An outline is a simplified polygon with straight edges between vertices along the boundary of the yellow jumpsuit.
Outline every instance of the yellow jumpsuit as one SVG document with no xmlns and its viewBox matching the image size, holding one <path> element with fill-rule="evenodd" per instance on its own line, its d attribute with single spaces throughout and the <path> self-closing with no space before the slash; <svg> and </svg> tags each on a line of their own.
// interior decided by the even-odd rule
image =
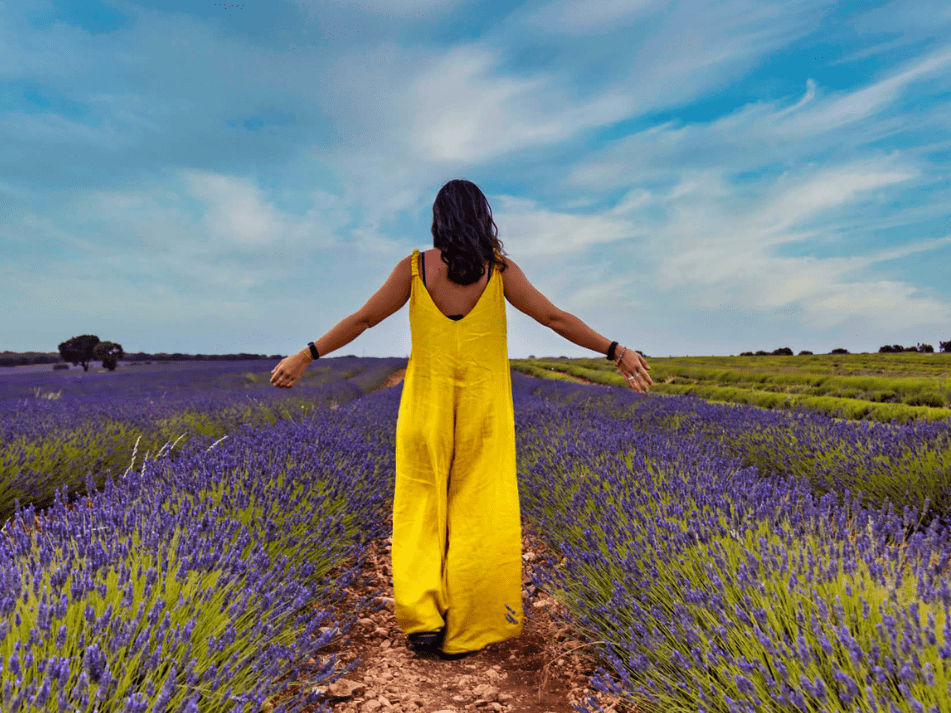
<svg viewBox="0 0 951 713">
<path fill-rule="evenodd" d="M 396 430 L 392 563 L 396 621 L 404 634 L 445 629 L 442 651 L 451 654 L 479 650 L 488 644 L 519 636 L 523 629 L 520 508 L 516 472 L 514 417 L 502 277 L 495 265 L 480 299 L 471 312 L 456 322 L 439 311 L 421 280 L 418 264 L 419 250 L 413 250 L 410 308 L 412 348 L 403 385 Z"/>
</svg>

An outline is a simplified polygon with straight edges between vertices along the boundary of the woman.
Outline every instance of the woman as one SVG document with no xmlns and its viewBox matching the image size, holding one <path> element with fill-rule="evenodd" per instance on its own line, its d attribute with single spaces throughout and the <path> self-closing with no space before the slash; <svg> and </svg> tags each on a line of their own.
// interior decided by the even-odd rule
<svg viewBox="0 0 951 713">
<path fill-rule="evenodd" d="M 381 289 L 359 310 L 301 352 L 281 361 L 272 372 L 271 384 L 291 388 L 313 359 L 342 347 L 410 301 L 412 351 L 405 376 L 396 430 L 396 478 L 394 498 L 392 559 L 395 618 L 416 650 L 438 652 L 444 658 L 459 658 L 495 642 L 518 636 L 523 629 L 520 514 L 516 476 L 514 419 L 504 300 L 569 340 L 614 359 L 631 389 L 645 394 L 653 383 L 643 356 L 601 336 L 576 317 L 555 307 L 529 283 L 516 263 L 503 256 L 488 201 L 476 185 L 466 180 L 451 180 L 440 189 L 433 206 L 433 249 L 402 259 Z"/>
</svg>

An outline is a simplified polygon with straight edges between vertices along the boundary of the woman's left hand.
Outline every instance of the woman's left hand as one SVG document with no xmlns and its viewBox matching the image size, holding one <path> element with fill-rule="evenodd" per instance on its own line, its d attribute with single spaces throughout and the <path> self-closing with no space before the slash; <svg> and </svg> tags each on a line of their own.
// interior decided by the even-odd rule
<svg viewBox="0 0 951 713">
<path fill-rule="evenodd" d="M 290 388 L 297 382 L 306 369 L 310 362 L 308 356 L 299 352 L 282 360 L 272 371 L 271 384 L 280 388 Z"/>
</svg>

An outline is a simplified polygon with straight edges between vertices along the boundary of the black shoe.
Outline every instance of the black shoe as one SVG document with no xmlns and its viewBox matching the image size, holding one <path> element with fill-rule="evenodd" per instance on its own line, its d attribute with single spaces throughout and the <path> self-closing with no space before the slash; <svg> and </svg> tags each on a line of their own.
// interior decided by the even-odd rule
<svg viewBox="0 0 951 713">
<path fill-rule="evenodd" d="M 416 632 L 408 635 L 408 639 L 412 648 L 418 651 L 429 653 L 435 653 L 441 646 L 444 628 L 437 631 L 421 632 Z"/>
</svg>

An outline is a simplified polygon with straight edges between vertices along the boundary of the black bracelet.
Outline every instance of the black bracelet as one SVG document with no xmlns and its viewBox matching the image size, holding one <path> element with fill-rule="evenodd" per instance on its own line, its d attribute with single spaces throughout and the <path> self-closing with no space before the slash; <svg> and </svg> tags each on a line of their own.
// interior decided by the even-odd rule
<svg viewBox="0 0 951 713">
<path fill-rule="evenodd" d="M 315 360 L 319 358 L 318 352 L 313 341 L 307 343 L 312 357 Z"/>
<path fill-rule="evenodd" d="M 618 345 L 618 341 L 613 341 L 610 346 L 606 358 L 609 360 L 614 360 L 614 355 L 615 349 Z"/>
</svg>

